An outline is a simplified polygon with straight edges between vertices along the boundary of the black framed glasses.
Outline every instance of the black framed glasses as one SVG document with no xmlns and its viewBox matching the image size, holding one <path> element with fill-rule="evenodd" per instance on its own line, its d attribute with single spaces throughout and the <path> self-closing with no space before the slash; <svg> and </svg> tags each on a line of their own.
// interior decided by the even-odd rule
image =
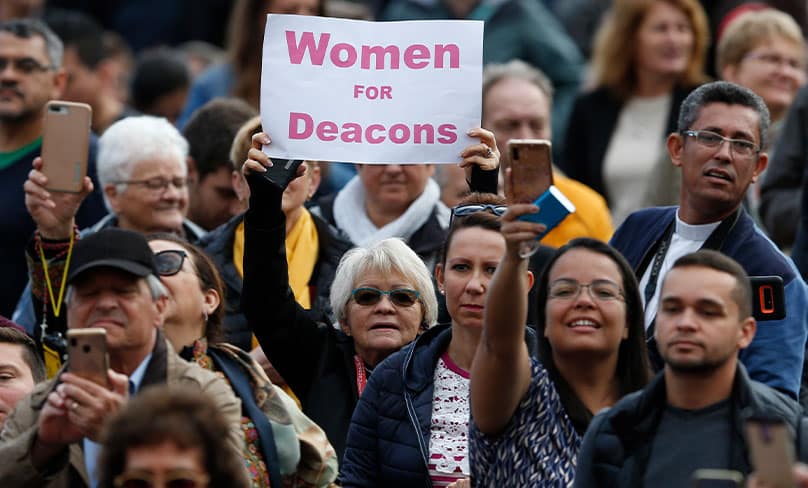
<svg viewBox="0 0 808 488">
<path fill-rule="evenodd" d="M 599 301 L 606 301 L 621 300 L 624 295 L 622 290 L 618 284 L 609 280 L 593 280 L 592 282 L 584 284 L 572 279 L 559 279 L 549 285 L 548 295 L 551 299 L 566 300 L 572 300 L 577 298 L 585 287 L 592 299 Z"/>
<path fill-rule="evenodd" d="M 749 158 L 754 156 L 760 152 L 760 148 L 755 142 L 744 139 L 734 139 L 725 137 L 715 132 L 703 130 L 687 130 L 682 132 L 683 136 L 692 137 L 701 145 L 708 148 L 717 149 L 725 142 L 729 143 L 733 154 L 740 157 Z"/>
<path fill-rule="evenodd" d="M 387 295 L 392 303 L 398 306 L 407 307 L 413 306 L 420 299 L 420 293 L 415 290 L 404 288 L 400 288 L 386 291 L 371 287 L 361 287 L 352 290 L 351 294 L 353 299 L 358 305 L 367 306 L 371 306 L 376 304 L 381 301 L 383 295 Z"/>
<path fill-rule="evenodd" d="M 474 213 L 487 211 L 498 217 L 502 216 L 506 212 L 508 207 L 505 205 L 481 204 L 463 204 L 455 206 L 451 210 L 450 225 L 455 217 L 461 217 L 470 215 Z"/>
<path fill-rule="evenodd" d="M 169 471 L 163 476 L 159 477 L 148 471 L 135 470 L 133 471 L 125 472 L 115 478 L 114 483 L 115 488 L 202 488 L 207 487 L 209 480 L 207 475 L 187 470 L 173 470 Z"/>
<path fill-rule="evenodd" d="M 188 255 L 184 250 L 165 250 L 155 253 L 155 259 L 157 266 L 157 271 L 159 276 L 172 276 L 178 273 L 182 268 L 185 260 Z"/>
<path fill-rule="evenodd" d="M 166 191 L 169 185 L 174 186 L 176 189 L 181 190 L 187 186 L 187 178 L 185 177 L 166 178 L 162 177 L 154 177 L 149 179 L 139 180 L 123 180 L 111 182 L 114 184 L 141 185 L 150 191 L 162 193 L 162 192 Z"/>
<path fill-rule="evenodd" d="M 50 65 L 43 65 L 36 60 L 30 57 L 14 58 L 0 57 L 0 72 L 2 72 L 10 65 L 17 71 L 24 74 L 31 74 L 35 72 L 42 72 L 50 70 L 54 67 Z"/>
</svg>

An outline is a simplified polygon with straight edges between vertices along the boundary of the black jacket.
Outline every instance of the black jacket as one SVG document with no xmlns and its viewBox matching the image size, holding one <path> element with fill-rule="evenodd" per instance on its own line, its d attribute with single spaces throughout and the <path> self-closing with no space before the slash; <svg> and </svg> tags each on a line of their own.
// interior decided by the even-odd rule
<svg viewBox="0 0 808 488">
<path fill-rule="evenodd" d="M 661 371 L 645 389 L 626 396 L 611 408 L 600 413 L 594 418 L 587 431 L 579 454 L 574 487 L 641 487 L 656 430 L 666 405 L 666 393 L 663 373 Z M 801 433 L 802 410 L 798 403 L 785 395 L 763 384 L 750 379 L 744 368 L 739 362 L 730 399 L 733 418 L 733 432 L 736 437 L 731 442 L 731 468 L 745 475 L 752 472 L 743 435 L 744 428 L 743 419 L 745 415 L 783 418 L 791 427 L 793 432 Z M 669 446 L 673 449 L 687 449 L 687 446 Z M 797 448 L 801 447 L 798 439 Z"/>
<path fill-rule="evenodd" d="M 225 287 L 225 308 L 224 329 L 225 336 L 223 342 L 227 342 L 247 351 L 251 349 L 251 331 L 241 310 L 242 279 L 233 263 L 233 246 L 237 227 L 244 220 L 244 214 L 239 214 L 203 237 L 198 244 L 215 263 L 222 277 Z M 343 254 L 350 248 L 351 244 L 345 235 L 316 215 L 312 215 L 318 233 L 319 247 L 318 257 L 309 284 L 312 295 L 312 313 L 317 314 L 323 313 L 330 314 L 329 295 L 331 283 L 333 281 L 337 266 Z"/>
</svg>

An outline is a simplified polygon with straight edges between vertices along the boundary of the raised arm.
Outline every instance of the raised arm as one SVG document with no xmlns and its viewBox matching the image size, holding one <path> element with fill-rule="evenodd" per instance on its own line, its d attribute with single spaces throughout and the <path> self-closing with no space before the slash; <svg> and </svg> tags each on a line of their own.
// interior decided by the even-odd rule
<svg viewBox="0 0 808 488">
<path fill-rule="evenodd" d="M 304 403 L 306 393 L 316 372 L 315 368 L 329 332 L 297 304 L 288 281 L 288 268 L 285 251 L 285 217 L 281 207 L 283 190 L 262 176 L 271 162 L 261 150 L 262 145 L 269 142 L 268 135 L 260 133 L 253 136 L 253 146 L 243 167 L 243 171 L 250 187 L 250 202 L 245 218 L 244 275 L 241 302 L 242 309 L 249 325 L 272 364 Z"/>
<path fill-rule="evenodd" d="M 528 351 L 524 338 L 527 315 L 527 295 L 534 279 L 528 270 L 528 259 L 519 256 L 519 248 L 521 243 L 535 238 L 543 229 L 542 225 L 516 220 L 518 216 L 538 210 L 532 204 L 513 204 L 502 217 L 502 232 L 507 242 L 507 250 L 490 283 L 485 309 L 484 325 L 479 345 L 472 365 L 471 376 L 471 406 L 473 420 L 481 432 L 491 435 L 499 434 L 507 425 L 529 388 L 531 377 L 531 369 Z"/>
</svg>

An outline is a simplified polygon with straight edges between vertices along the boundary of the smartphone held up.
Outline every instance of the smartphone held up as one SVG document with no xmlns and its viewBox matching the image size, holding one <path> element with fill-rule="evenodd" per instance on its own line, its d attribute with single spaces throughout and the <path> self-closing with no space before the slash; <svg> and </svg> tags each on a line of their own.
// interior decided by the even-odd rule
<svg viewBox="0 0 808 488">
<path fill-rule="evenodd" d="M 509 204 L 520 203 L 533 203 L 539 207 L 539 213 L 523 215 L 519 219 L 545 225 L 546 230 L 533 241 L 522 245 L 519 256 L 526 258 L 538 251 L 540 239 L 561 223 L 568 214 L 575 212 L 575 206 L 553 183 L 553 178 L 550 141 L 538 139 L 514 139 L 509 141 L 504 166 L 506 170 L 505 193 Z"/>
<path fill-rule="evenodd" d="M 102 328 L 87 328 L 83 329 L 69 329 L 67 333 L 68 353 L 68 372 L 89 380 L 108 388 L 109 384 L 108 374 L 109 364 L 106 337 L 106 330 Z"/>
<path fill-rule="evenodd" d="M 92 113 L 92 108 L 88 104 L 60 101 L 49 101 L 46 107 L 41 154 L 43 163 L 42 171 L 48 179 L 47 189 L 53 191 L 69 192 L 76 193 L 82 190 L 84 177 L 87 171 Z"/>
</svg>

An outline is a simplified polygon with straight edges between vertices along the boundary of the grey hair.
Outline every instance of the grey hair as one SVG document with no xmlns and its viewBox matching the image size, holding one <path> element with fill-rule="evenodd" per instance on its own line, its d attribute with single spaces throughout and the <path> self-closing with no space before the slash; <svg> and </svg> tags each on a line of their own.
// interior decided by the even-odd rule
<svg viewBox="0 0 808 488">
<path fill-rule="evenodd" d="M 739 105 L 753 109 L 757 112 L 760 139 L 759 146 L 763 148 L 767 147 L 770 122 L 770 113 L 762 98 L 749 89 L 728 81 L 718 81 L 704 84 L 692 91 L 682 103 L 679 116 L 677 129 L 679 133 L 689 130 L 698 118 L 703 107 L 712 103 L 722 103 L 730 105 Z"/>
<path fill-rule="evenodd" d="M 504 79 L 511 78 L 523 80 L 534 85 L 544 94 L 548 101 L 548 104 L 552 105 L 553 95 L 553 85 L 545 74 L 540 70 L 521 60 L 515 59 L 506 63 L 500 64 L 493 63 L 486 65 L 483 71 L 482 98 L 484 101 L 488 92 L 495 84 Z"/>
<path fill-rule="evenodd" d="M 188 142 L 173 125 L 164 118 L 151 116 L 132 116 L 118 121 L 108 128 L 100 138 L 97 161 L 97 175 L 102 188 L 112 184 L 116 185 L 119 192 L 126 190 L 126 185 L 118 183 L 129 179 L 136 165 L 140 162 L 158 158 L 174 158 L 181 162 L 183 170 L 187 176 L 187 166 L 186 161 L 189 150 Z M 108 198 L 104 192 L 105 205 L 111 210 Z"/>
<path fill-rule="evenodd" d="M 169 294 L 167 289 L 157 276 L 153 274 L 149 274 L 145 278 L 152 300 L 156 301 L 161 298 L 169 296 Z M 67 288 L 65 292 L 64 301 L 65 305 L 69 305 L 72 299 L 74 292 L 74 287 L 71 283 Z"/>
<path fill-rule="evenodd" d="M 41 20 L 32 18 L 23 18 L 19 19 L 12 19 L 4 22 L 0 22 L 0 32 L 8 32 L 16 37 L 26 39 L 36 35 L 42 37 L 46 44 L 46 50 L 52 69 L 57 70 L 61 68 L 63 61 L 64 45 L 60 38 Z"/>
<path fill-rule="evenodd" d="M 357 247 L 347 252 L 340 261 L 330 291 L 330 303 L 339 323 L 334 325 L 339 329 L 339 324 L 343 324 L 347 314 L 347 307 L 352 295 L 352 291 L 363 275 L 373 271 L 384 274 L 398 273 L 418 291 L 423 309 L 423 324 L 429 327 L 435 324 L 438 314 L 438 306 L 430 273 L 423 261 L 412 249 L 399 238 L 388 238 L 366 247 Z"/>
</svg>

